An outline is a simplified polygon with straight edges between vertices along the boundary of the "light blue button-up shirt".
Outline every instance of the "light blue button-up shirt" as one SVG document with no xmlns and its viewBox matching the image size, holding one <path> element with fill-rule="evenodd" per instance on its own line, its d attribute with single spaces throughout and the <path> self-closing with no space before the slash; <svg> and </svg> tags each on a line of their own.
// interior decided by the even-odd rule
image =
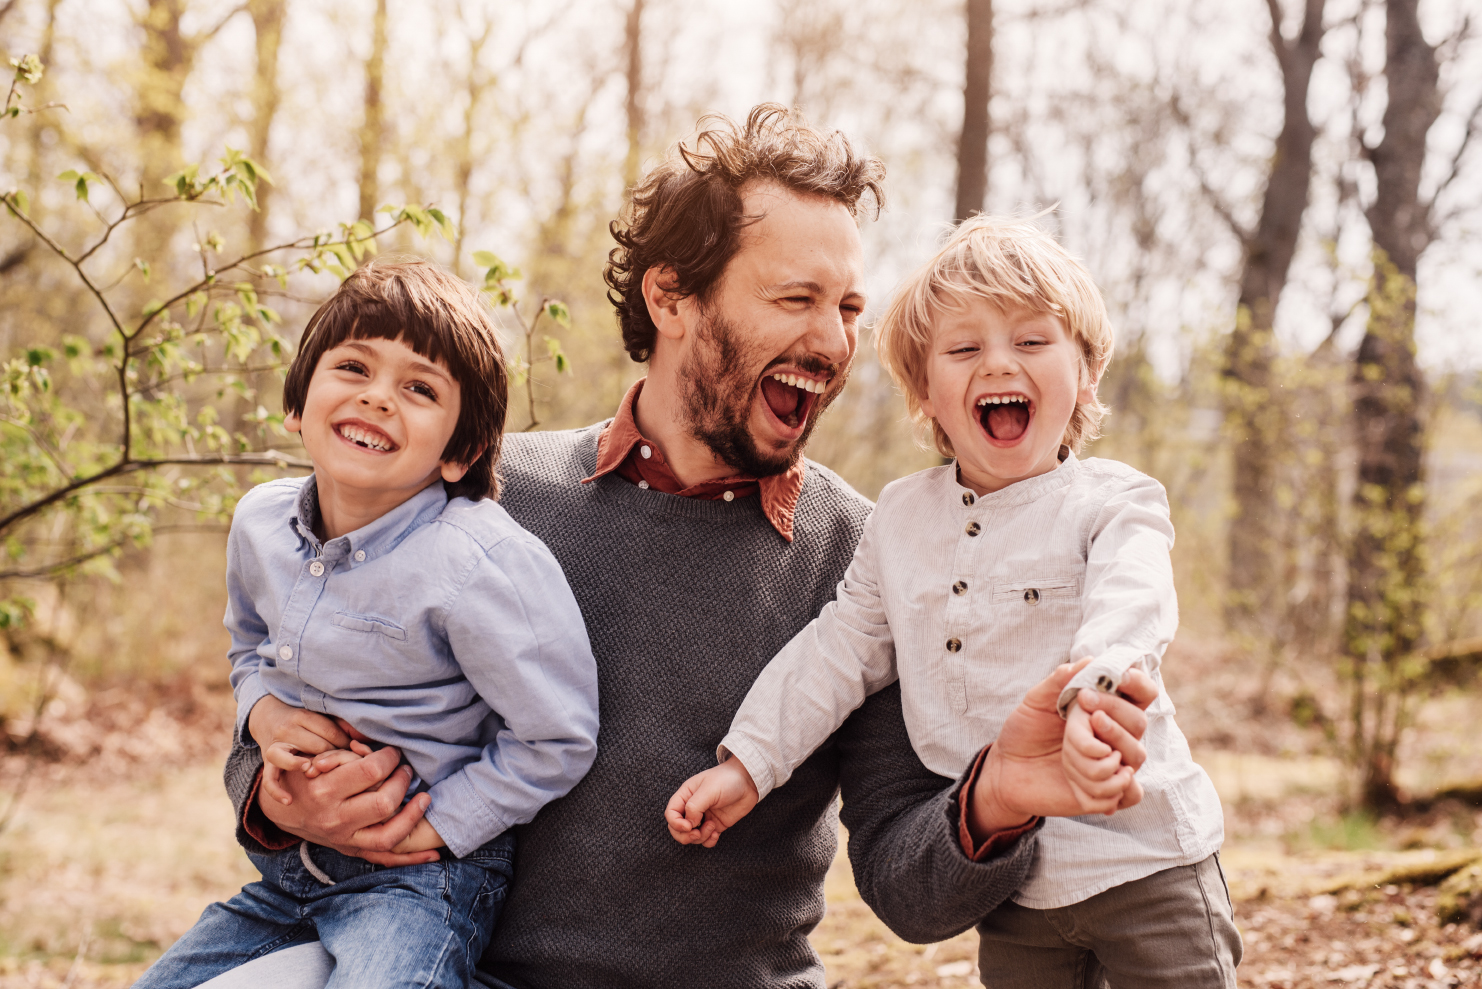
<svg viewBox="0 0 1482 989">
<path fill-rule="evenodd" d="M 226 626 L 231 635 L 231 680 L 238 706 L 237 729 L 244 744 L 254 744 L 245 724 L 252 707 L 268 693 L 291 705 L 346 720 L 374 741 L 399 747 L 432 798 L 426 817 L 456 856 L 467 854 L 513 825 L 530 821 L 544 804 L 565 794 L 585 775 L 595 757 L 598 720 L 596 669 L 583 619 L 558 563 L 542 542 L 516 524 L 496 501 L 448 500 L 442 484 L 434 484 L 369 525 L 321 545 L 311 530 L 318 507 L 314 477 L 270 481 L 251 490 L 237 506 L 228 542 Z"/>
</svg>

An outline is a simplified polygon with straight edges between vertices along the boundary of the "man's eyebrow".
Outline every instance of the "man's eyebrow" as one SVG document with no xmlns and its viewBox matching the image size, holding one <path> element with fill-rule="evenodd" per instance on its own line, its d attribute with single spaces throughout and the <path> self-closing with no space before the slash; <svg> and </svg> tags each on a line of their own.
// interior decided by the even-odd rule
<svg viewBox="0 0 1482 989">
<path fill-rule="evenodd" d="M 784 296 L 791 292 L 804 291 L 817 295 L 823 294 L 824 290 L 820 284 L 811 280 L 795 280 L 767 286 L 763 289 L 768 296 L 775 298 Z M 863 290 L 852 286 L 842 294 L 844 299 L 857 299 L 863 301 L 865 297 Z"/>
</svg>

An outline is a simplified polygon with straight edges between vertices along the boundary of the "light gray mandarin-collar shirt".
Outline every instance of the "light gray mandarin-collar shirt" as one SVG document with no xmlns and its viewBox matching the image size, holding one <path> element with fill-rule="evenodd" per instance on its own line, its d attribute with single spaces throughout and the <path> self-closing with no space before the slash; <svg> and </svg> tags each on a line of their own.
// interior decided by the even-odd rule
<svg viewBox="0 0 1482 989">
<path fill-rule="evenodd" d="M 1160 685 L 1144 740 L 1149 756 L 1138 777 L 1146 793 L 1141 804 L 1116 814 L 1050 819 L 1044 826 L 1032 872 L 1013 899 L 1030 908 L 1045 909 L 1076 903 L 1111 887 L 1172 867 L 1198 862 L 1218 849 L 1223 837 L 1222 808 L 1207 774 L 1193 762 L 1157 669 L 1177 626 L 1177 608 L 1169 553 L 1174 539 L 1165 492 L 1158 482 L 1119 462 L 1069 456 L 1054 470 L 980 497 L 957 483 L 955 465 L 929 469 L 886 486 L 834 600 L 782 650 L 753 685 L 720 749 L 740 757 L 763 794 L 787 781 L 792 771 L 870 694 L 899 678 L 911 743 L 927 767 L 946 776 L 959 776 L 984 745 L 995 739 L 1020 699 L 1059 664 L 1088 655 L 1095 658 L 1070 687 L 1113 689 L 1134 665 L 1148 672 Z"/>
<path fill-rule="evenodd" d="M 270 481 L 251 490 L 237 506 L 228 543 L 228 606 L 226 614 L 240 740 L 252 744 L 244 726 L 252 706 L 268 693 L 291 705 L 344 719 L 374 741 L 399 747 L 418 776 L 413 792 L 431 790 L 427 818 L 455 855 L 463 856 L 514 825 L 530 821 L 545 804 L 567 793 L 585 775 L 595 756 L 598 721 L 596 670 L 583 619 L 558 563 L 541 541 L 517 525 L 493 500 L 448 499 L 442 483 L 435 483 L 371 524 L 321 545 L 312 530 L 318 504 L 314 477 Z"/>
</svg>

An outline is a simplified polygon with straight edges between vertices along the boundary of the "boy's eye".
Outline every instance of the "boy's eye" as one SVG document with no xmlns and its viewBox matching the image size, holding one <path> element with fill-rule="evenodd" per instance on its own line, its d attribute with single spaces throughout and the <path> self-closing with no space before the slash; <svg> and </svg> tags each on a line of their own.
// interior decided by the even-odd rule
<svg viewBox="0 0 1482 989">
<path fill-rule="evenodd" d="M 413 392 L 423 396 L 433 401 L 437 400 L 436 392 L 427 384 L 420 382 L 415 382 L 408 386 Z"/>
<path fill-rule="evenodd" d="M 363 375 L 367 373 L 364 365 L 357 361 L 353 360 L 344 360 L 335 365 L 335 370 L 343 370 Z"/>
</svg>

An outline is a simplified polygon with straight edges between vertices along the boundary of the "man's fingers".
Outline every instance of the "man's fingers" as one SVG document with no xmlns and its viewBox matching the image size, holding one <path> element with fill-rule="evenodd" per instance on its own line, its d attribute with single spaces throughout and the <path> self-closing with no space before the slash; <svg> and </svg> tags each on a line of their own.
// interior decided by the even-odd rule
<svg viewBox="0 0 1482 989">
<path fill-rule="evenodd" d="M 1117 692 L 1140 709 L 1145 709 L 1158 697 L 1159 689 L 1155 681 L 1143 670 L 1134 668 L 1129 670 L 1123 677 Z"/>
<path fill-rule="evenodd" d="M 384 781 L 387 787 L 392 787 L 392 777 L 399 767 L 401 754 L 398 749 L 388 746 L 325 774 L 318 783 L 327 790 L 329 796 L 344 800 L 359 794 L 377 793 L 376 787 Z M 405 783 L 394 797 L 394 803 L 380 819 L 388 816 L 400 802 L 411 779 L 410 767 L 406 767 Z"/>
<path fill-rule="evenodd" d="M 389 867 L 422 864 L 437 861 L 440 856 L 439 852 L 435 850 L 407 853 L 382 852 L 363 850 L 352 850 L 348 854 L 354 855 L 374 864 Z"/>
<path fill-rule="evenodd" d="M 1031 708 L 1042 710 L 1055 709 L 1061 692 L 1074 676 L 1091 661 L 1091 657 L 1085 657 L 1072 663 L 1061 664 L 1044 679 L 1028 691 L 1023 702 Z"/>
<path fill-rule="evenodd" d="M 395 814 L 379 824 L 356 831 L 351 837 L 351 843 L 357 847 L 371 852 L 389 852 L 408 837 L 422 818 L 430 802 L 430 797 L 424 793 L 418 795 L 404 805 Z"/>
</svg>

